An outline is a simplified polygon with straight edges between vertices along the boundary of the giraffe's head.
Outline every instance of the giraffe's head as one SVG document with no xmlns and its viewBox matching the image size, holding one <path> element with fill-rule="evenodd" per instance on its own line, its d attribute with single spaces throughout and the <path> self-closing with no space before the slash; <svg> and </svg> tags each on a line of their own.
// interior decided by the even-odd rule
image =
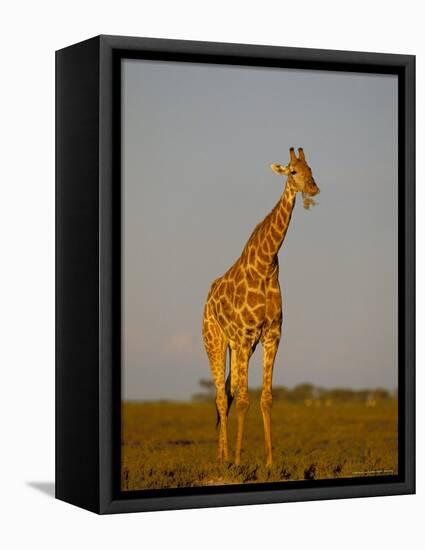
<svg viewBox="0 0 425 550">
<path fill-rule="evenodd" d="M 302 147 L 298 149 L 299 156 L 297 157 L 295 153 L 294 148 L 290 148 L 290 160 L 287 166 L 283 166 L 280 164 L 272 164 L 271 167 L 274 172 L 279 175 L 288 176 L 288 183 L 298 192 L 302 192 L 303 194 L 311 197 L 317 195 L 320 191 L 314 180 L 311 169 L 306 161 Z"/>
</svg>

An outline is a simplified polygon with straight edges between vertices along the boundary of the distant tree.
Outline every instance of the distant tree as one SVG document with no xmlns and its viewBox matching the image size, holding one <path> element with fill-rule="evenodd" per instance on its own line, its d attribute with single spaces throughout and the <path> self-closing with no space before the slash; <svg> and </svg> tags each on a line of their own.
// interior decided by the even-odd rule
<svg viewBox="0 0 425 550">
<path fill-rule="evenodd" d="M 191 399 L 196 402 L 208 402 L 212 399 L 210 395 L 206 393 L 195 393 L 194 395 L 193 393 Z"/>
<path fill-rule="evenodd" d="M 344 388 L 335 388 L 330 390 L 329 389 L 328 396 L 329 398 L 335 401 L 349 401 L 354 399 L 355 397 L 355 393 L 352 389 Z"/>
<path fill-rule="evenodd" d="M 210 401 L 214 399 L 215 393 L 215 386 L 213 380 L 207 379 L 200 379 L 198 382 L 203 391 L 203 392 L 196 393 L 192 395 L 192 400 L 197 401 Z"/>
<path fill-rule="evenodd" d="M 294 387 L 290 392 L 288 396 L 290 400 L 298 402 L 299 401 L 303 401 L 307 399 L 313 399 L 315 392 L 315 388 L 312 384 L 304 383 Z"/>
<path fill-rule="evenodd" d="M 273 397 L 275 401 L 282 400 L 290 401 L 296 403 L 326 404 L 348 402 L 358 402 L 367 403 L 385 400 L 391 399 L 397 399 L 397 388 L 391 392 L 383 388 L 369 389 L 364 388 L 357 390 L 349 388 L 331 388 L 327 389 L 308 383 L 302 383 L 291 389 L 284 386 L 275 386 L 273 389 Z M 212 379 L 200 379 L 198 383 L 202 391 L 193 395 L 192 399 L 196 401 L 212 401 L 215 397 L 215 386 Z M 253 401 L 259 400 L 261 396 L 262 387 L 253 387 L 248 390 Z"/>
<path fill-rule="evenodd" d="M 376 400 L 385 400 L 389 399 L 390 395 L 388 391 L 386 389 L 380 388 L 378 388 L 374 390 L 374 396 Z"/>
<path fill-rule="evenodd" d="M 201 387 L 211 393 L 214 391 L 215 386 L 213 380 L 207 379 L 200 379 L 199 382 L 198 382 Z"/>
<path fill-rule="evenodd" d="M 369 389 L 361 389 L 356 391 L 356 397 L 358 401 L 362 402 L 366 402 L 371 392 Z"/>
<path fill-rule="evenodd" d="M 249 391 L 250 398 L 254 401 L 260 400 L 262 388 L 260 387 L 253 387 L 255 388 L 250 388 Z"/>
<path fill-rule="evenodd" d="M 289 397 L 290 391 L 287 387 L 283 386 L 277 386 L 273 388 L 273 398 L 276 400 L 287 400 Z"/>
</svg>

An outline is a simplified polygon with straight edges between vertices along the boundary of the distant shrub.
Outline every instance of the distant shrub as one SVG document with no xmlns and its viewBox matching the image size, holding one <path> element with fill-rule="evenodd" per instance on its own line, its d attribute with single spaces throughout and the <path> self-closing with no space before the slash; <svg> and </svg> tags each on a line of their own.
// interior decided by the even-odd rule
<svg viewBox="0 0 425 550">
<path fill-rule="evenodd" d="M 276 401 L 286 401 L 296 403 L 301 403 L 318 406 L 322 404 L 326 406 L 344 402 L 355 402 L 368 403 L 393 399 L 397 399 L 397 389 L 391 392 L 383 388 L 368 389 L 334 388 L 327 389 L 308 383 L 303 383 L 290 388 L 283 386 L 275 386 L 273 389 L 273 399 Z M 192 400 L 196 402 L 207 402 L 214 401 L 215 397 L 215 387 L 213 381 L 203 379 L 198 382 L 203 391 L 192 395 Z M 249 388 L 250 397 L 253 401 L 260 400 L 262 387 Z"/>
</svg>

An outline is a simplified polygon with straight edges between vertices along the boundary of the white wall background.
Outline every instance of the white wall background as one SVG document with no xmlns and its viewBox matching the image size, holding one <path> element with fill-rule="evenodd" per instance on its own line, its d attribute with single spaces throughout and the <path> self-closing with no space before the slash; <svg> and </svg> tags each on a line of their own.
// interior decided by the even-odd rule
<svg viewBox="0 0 425 550">
<path fill-rule="evenodd" d="M 424 242 L 424 132 L 425 62 L 422 3 L 414 0 L 356 1 L 307 0 L 297 1 L 205 0 L 105 1 L 25 1 L 3 4 L 0 22 L 1 59 L 0 112 L 1 159 L 0 168 L 0 235 L 1 265 L 0 276 L 1 372 L 0 425 L 1 429 L 0 478 L 0 545 L 5 548 L 89 548 L 100 545 L 105 548 L 159 547 L 214 548 L 219 544 L 241 548 L 283 547 L 340 549 L 420 547 L 425 538 L 423 526 L 424 486 L 423 466 L 418 471 L 418 496 L 412 496 L 170 512 L 99 517 L 58 501 L 31 485 L 39 482 L 47 490 L 54 477 L 54 70 L 54 50 L 100 33 L 141 36 L 416 54 L 418 74 L 418 174 L 418 243 Z M 424 339 L 424 287 L 418 289 L 418 464 L 424 466 Z M 424 255 L 418 244 L 418 280 L 424 279 Z"/>
</svg>

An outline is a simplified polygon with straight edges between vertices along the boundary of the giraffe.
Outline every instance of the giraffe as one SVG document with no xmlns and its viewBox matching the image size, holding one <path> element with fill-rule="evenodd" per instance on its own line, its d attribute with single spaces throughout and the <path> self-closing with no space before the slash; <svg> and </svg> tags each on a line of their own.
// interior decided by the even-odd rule
<svg viewBox="0 0 425 550">
<path fill-rule="evenodd" d="M 312 197 L 320 192 L 315 182 L 302 148 L 298 148 L 298 158 L 291 146 L 289 165 L 272 164 L 271 168 L 276 174 L 287 177 L 283 193 L 272 211 L 255 227 L 240 256 L 227 272 L 212 283 L 205 303 L 202 329 L 203 339 L 216 389 L 217 423 L 219 427 L 217 458 L 220 462 L 229 460 L 227 425 L 228 412 L 234 397 L 236 405 L 237 425 L 235 464 L 240 465 L 245 416 L 249 407 L 248 384 L 248 367 L 250 358 L 260 341 L 263 348 L 263 380 L 260 404 L 263 422 L 266 466 L 272 466 L 271 412 L 272 402 L 272 381 L 273 367 L 281 336 L 282 316 L 282 301 L 279 280 L 278 253 L 285 238 L 298 192 Z M 226 380 L 226 354 L 229 349 L 229 374 Z"/>
</svg>

